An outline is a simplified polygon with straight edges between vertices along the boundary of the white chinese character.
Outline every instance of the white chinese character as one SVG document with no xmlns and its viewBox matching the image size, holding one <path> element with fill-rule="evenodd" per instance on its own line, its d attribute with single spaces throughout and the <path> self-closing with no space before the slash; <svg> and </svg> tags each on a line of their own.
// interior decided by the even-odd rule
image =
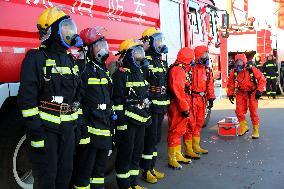
<svg viewBox="0 0 284 189">
<path fill-rule="evenodd" d="M 145 21 L 145 19 L 141 18 L 147 14 L 144 12 L 143 12 L 142 8 L 146 5 L 142 3 L 141 0 L 134 0 L 134 5 L 136 5 L 135 13 L 139 15 L 138 17 L 132 17 L 132 19 L 133 19 L 140 23 Z"/>
<path fill-rule="evenodd" d="M 110 20 L 114 20 L 121 21 L 121 15 L 123 14 L 124 10 L 123 4 L 122 6 L 120 3 L 120 2 L 124 2 L 124 0 L 109 0 L 109 8 L 107 14 L 107 16 Z"/>
<path fill-rule="evenodd" d="M 91 18 L 92 17 L 93 17 L 92 13 L 92 9 L 94 5 L 94 0 L 75 0 L 75 1 L 72 7 L 72 12 L 75 13 L 75 8 L 79 2 L 79 4 L 77 8 L 79 12 L 79 14 L 83 15 L 84 12 L 87 12 Z"/>
<path fill-rule="evenodd" d="M 49 7 L 53 7 L 53 4 L 48 0 L 47 1 L 46 3 L 46 0 L 42 0 L 42 5 L 43 3 L 44 7 L 48 8 Z M 34 0 L 33 3 L 33 4 L 38 5 L 38 4 L 40 0 Z M 33 0 L 26 0 L 26 3 L 30 5 L 31 5 L 31 1 Z"/>
</svg>

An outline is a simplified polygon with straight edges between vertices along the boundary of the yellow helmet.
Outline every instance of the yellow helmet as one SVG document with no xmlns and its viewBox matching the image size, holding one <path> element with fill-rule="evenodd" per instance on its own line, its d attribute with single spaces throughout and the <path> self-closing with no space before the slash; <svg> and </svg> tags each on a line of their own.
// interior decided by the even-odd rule
<svg viewBox="0 0 284 189">
<path fill-rule="evenodd" d="M 149 28 L 145 30 L 142 34 L 142 38 L 148 37 L 152 36 L 152 35 L 157 33 L 161 33 L 162 32 L 158 29 L 154 27 L 149 27 Z"/>
<path fill-rule="evenodd" d="M 55 22 L 61 18 L 65 16 L 67 16 L 67 14 L 63 11 L 61 7 L 52 7 L 45 9 L 38 18 L 38 24 L 42 29 L 46 29 L 52 25 Z"/>
<path fill-rule="evenodd" d="M 132 47 L 140 45 L 142 45 L 142 42 L 141 41 L 130 38 L 125 40 L 120 44 L 119 48 L 119 52 L 121 52 L 126 51 Z"/>
<path fill-rule="evenodd" d="M 261 57 L 261 54 L 260 53 L 256 53 L 254 56 L 254 58 L 259 57 Z"/>
</svg>

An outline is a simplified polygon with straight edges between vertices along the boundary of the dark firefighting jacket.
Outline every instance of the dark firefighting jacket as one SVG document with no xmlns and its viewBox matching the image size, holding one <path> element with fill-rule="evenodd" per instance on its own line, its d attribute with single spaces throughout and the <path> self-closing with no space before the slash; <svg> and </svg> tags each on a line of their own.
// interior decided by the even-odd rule
<svg viewBox="0 0 284 189">
<path fill-rule="evenodd" d="M 72 106 L 74 102 L 78 100 L 78 88 L 80 80 L 78 76 L 79 69 L 75 64 L 73 57 L 64 50 L 55 44 L 52 44 L 46 48 L 33 49 L 27 52 L 25 59 L 23 60 L 21 72 L 20 86 L 18 96 L 18 103 L 26 123 L 28 138 L 30 134 L 32 142 L 31 146 L 38 147 L 43 147 L 44 145 L 43 139 L 46 137 L 43 134 L 43 130 L 45 129 L 60 133 L 70 129 L 74 129 L 76 125 L 76 120 L 78 117 L 78 112 L 74 110 Z"/>
<path fill-rule="evenodd" d="M 113 82 L 113 94 L 114 108 L 118 118 L 116 122 L 116 130 L 127 130 L 127 127 L 134 126 L 145 126 L 151 124 L 151 118 L 149 110 L 147 107 L 148 89 L 148 82 L 144 78 L 143 71 L 142 73 L 141 69 L 136 67 L 130 63 L 130 58 L 124 58 L 123 63 L 124 61 L 124 67 L 119 68 L 112 76 Z M 125 55 L 130 56 L 131 55 Z"/>
<path fill-rule="evenodd" d="M 112 81 L 106 68 L 104 64 L 93 61 L 88 59 L 87 63 L 84 67 L 84 60 L 78 60 L 78 64 L 80 67 L 82 72 L 81 97 L 81 102 L 82 106 L 83 114 L 80 118 L 80 125 L 82 132 L 82 136 L 84 135 L 86 131 L 88 132 L 91 137 L 91 145 L 95 146 L 96 148 L 111 149 L 112 145 L 112 99 Z M 82 139 L 85 139 L 87 143 L 89 139 L 82 137 L 81 141 L 79 142 L 83 143 Z"/>
<path fill-rule="evenodd" d="M 273 61 L 268 61 L 270 60 L 266 61 L 263 65 L 263 73 L 267 80 L 268 79 L 276 79 L 278 76 L 278 67 L 276 63 Z"/>
<path fill-rule="evenodd" d="M 144 69 L 143 71 L 147 81 L 148 81 L 149 85 L 149 99 L 151 100 L 151 104 L 150 108 L 152 112 L 160 113 L 164 114 L 167 110 L 170 103 L 169 96 L 167 93 L 167 72 L 168 68 L 167 63 L 166 61 L 161 60 L 160 56 L 154 56 L 148 53 L 146 57 L 149 62 L 149 66 L 148 69 Z"/>
<path fill-rule="evenodd" d="M 263 67 L 263 66 L 261 62 L 259 61 L 255 61 L 254 64 L 256 68 L 258 68 L 262 73 Z"/>
</svg>

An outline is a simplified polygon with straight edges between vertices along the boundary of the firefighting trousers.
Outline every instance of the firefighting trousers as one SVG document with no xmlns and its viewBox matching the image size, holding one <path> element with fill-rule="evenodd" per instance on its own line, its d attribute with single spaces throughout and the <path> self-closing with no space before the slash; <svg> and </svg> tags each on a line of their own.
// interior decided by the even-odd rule
<svg viewBox="0 0 284 189">
<path fill-rule="evenodd" d="M 276 96 L 276 89 L 277 91 L 276 82 L 276 78 L 274 79 L 267 78 L 266 89 L 266 93 L 267 95 Z"/>
<path fill-rule="evenodd" d="M 258 101 L 255 97 L 255 92 L 249 95 L 248 93 L 238 91 L 236 95 L 236 110 L 235 112 L 238 118 L 239 122 L 245 121 L 246 117 L 245 116 L 247 112 L 248 108 L 249 109 L 252 122 L 253 125 L 257 125 L 259 124 L 258 109 Z"/>
<path fill-rule="evenodd" d="M 80 145 L 77 149 L 76 154 L 74 161 L 74 171 L 72 181 L 73 179 L 72 184 L 77 187 L 86 187 L 90 186 L 91 189 L 103 189 L 104 187 L 104 175 L 107 162 L 108 158 L 108 154 L 109 150 L 95 148 L 91 145 L 88 144 L 82 147 Z"/>
<path fill-rule="evenodd" d="M 131 187 L 138 185 L 137 180 L 139 173 L 139 164 L 143 151 L 144 144 L 145 126 L 129 125 L 128 124 L 127 129 L 123 130 L 117 130 L 116 133 L 115 138 L 117 150 L 116 167 L 116 173 L 117 183 L 120 189 L 127 189 Z"/>
<path fill-rule="evenodd" d="M 156 161 L 157 157 L 157 146 L 160 142 L 161 141 L 162 123 L 164 118 L 164 114 L 153 113 L 152 116 L 152 121 L 151 125 L 147 126 L 145 130 L 144 146 L 144 150 L 142 156 L 140 164 L 142 169 L 147 170 L 152 170 L 155 166 Z"/>
<path fill-rule="evenodd" d="M 199 95 L 192 95 L 192 102 L 191 107 L 192 107 L 190 112 L 192 112 L 192 114 L 190 114 L 189 125 L 187 128 L 187 130 L 184 136 L 184 140 L 191 140 L 193 136 L 194 137 L 200 137 L 201 130 L 204 123 L 206 110 L 206 100 L 203 96 Z"/>
<path fill-rule="evenodd" d="M 189 119 L 190 118 L 186 118 L 182 117 L 181 113 L 178 109 L 177 104 L 173 101 L 171 101 L 168 112 L 168 121 L 169 125 L 168 136 L 168 147 L 175 147 L 179 145 L 181 145 L 181 138 L 183 137 L 187 130 Z"/>
<path fill-rule="evenodd" d="M 32 167 L 32 173 L 34 178 L 34 182 L 33 189 L 67 189 L 72 176 L 73 166 L 73 158 L 75 146 L 75 135 L 74 130 L 69 130 L 61 134 L 56 133 L 52 132 L 46 130 L 45 133 L 46 137 L 45 144 L 45 148 L 33 149 L 35 148 L 30 149 L 30 156 Z"/>
</svg>

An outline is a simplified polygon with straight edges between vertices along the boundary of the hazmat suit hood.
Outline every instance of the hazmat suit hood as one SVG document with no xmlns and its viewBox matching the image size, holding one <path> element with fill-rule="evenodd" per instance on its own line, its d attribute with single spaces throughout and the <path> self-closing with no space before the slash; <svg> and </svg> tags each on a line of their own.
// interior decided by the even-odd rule
<svg viewBox="0 0 284 189">
<path fill-rule="evenodd" d="M 241 72 L 242 71 L 247 67 L 248 61 L 245 54 L 243 53 L 241 54 L 237 54 L 235 57 L 235 68 L 237 72 Z"/>
<path fill-rule="evenodd" d="M 245 66 L 247 63 L 247 59 L 245 54 L 243 53 L 241 54 L 237 54 L 235 57 L 235 61 L 238 60 L 242 60 L 244 63 Z"/>
<path fill-rule="evenodd" d="M 208 53 L 208 48 L 205 46 L 197 46 L 194 50 L 195 57 L 195 61 L 198 62 L 207 51 Z"/>
<path fill-rule="evenodd" d="M 194 60 L 194 51 L 188 47 L 185 47 L 181 49 L 180 50 L 178 53 L 177 58 L 175 62 L 175 63 L 179 64 L 182 63 L 184 65 L 190 65 Z"/>
</svg>

